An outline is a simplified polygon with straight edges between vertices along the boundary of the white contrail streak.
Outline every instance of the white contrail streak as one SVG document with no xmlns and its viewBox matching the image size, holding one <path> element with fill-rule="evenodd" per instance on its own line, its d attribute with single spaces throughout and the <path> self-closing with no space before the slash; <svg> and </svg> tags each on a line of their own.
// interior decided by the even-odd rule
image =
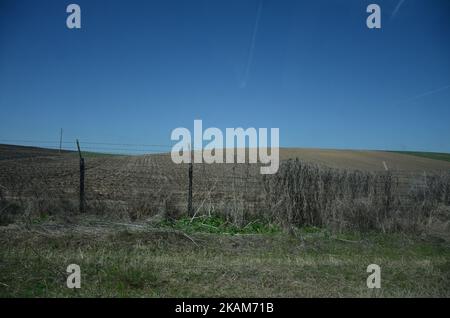
<svg viewBox="0 0 450 318">
<path fill-rule="evenodd" d="M 395 18 L 395 17 L 398 12 L 400 8 L 403 4 L 405 0 L 400 0 L 394 10 L 391 16 L 391 19 Z"/>
<path fill-rule="evenodd" d="M 259 23 L 260 17 L 261 17 L 262 7 L 263 2 L 261 0 L 258 7 L 258 9 L 256 19 L 253 31 L 250 48 L 247 62 L 243 79 L 241 81 L 240 86 L 241 88 L 245 88 L 247 84 L 249 74 L 250 70 L 253 60 L 253 54 L 255 46 Z"/>
<path fill-rule="evenodd" d="M 446 90 L 450 88 L 450 85 L 449 85 L 433 90 L 420 94 L 399 102 L 399 104 L 403 104 L 404 103 L 413 101 L 430 95 L 435 94 L 442 91 Z"/>
</svg>

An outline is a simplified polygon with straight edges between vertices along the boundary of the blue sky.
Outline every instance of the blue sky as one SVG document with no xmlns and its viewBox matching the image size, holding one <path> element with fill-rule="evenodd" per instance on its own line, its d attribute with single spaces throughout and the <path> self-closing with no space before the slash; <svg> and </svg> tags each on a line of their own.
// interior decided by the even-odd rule
<svg viewBox="0 0 450 318">
<path fill-rule="evenodd" d="M 58 141 L 60 128 L 64 129 L 64 141 L 80 140 L 111 143 L 152 144 L 171 144 L 170 132 L 177 127 L 193 128 L 193 119 L 203 119 L 203 127 L 279 127 L 281 146 L 358 149 L 418 150 L 450 152 L 450 1 L 446 0 L 329 0 L 325 1 L 249 0 L 226 0 L 102 1 L 98 0 L 44 1 L 0 0 L 0 140 Z M 371 3 L 379 4 L 382 11 L 382 29 L 370 31 L 366 26 L 366 6 Z M 82 30 L 71 30 L 66 27 L 66 5 L 78 3 L 82 11 Z"/>
</svg>

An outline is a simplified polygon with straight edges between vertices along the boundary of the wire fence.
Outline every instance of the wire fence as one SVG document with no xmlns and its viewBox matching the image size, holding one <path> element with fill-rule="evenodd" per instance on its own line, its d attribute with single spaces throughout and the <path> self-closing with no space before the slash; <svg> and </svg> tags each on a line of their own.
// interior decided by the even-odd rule
<svg viewBox="0 0 450 318">
<path fill-rule="evenodd" d="M 176 164 L 171 161 L 168 151 L 150 156 L 87 156 L 84 171 L 84 197 L 80 199 L 80 167 L 78 155 L 67 153 L 70 147 L 64 147 L 61 154 L 58 149 L 22 149 L 0 146 L 0 185 L 4 197 L 20 200 L 26 199 L 43 200 L 64 200 L 73 202 L 74 206 L 81 205 L 81 201 L 86 202 L 87 209 L 117 209 L 117 207 L 142 213 L 153 214 L 164 209 L 194 213 L 201 211 L 209 213 L 220 210 L 239 209 L 256 211 L 266 205 L 269 194 L 268 185 L 275 176 L 264 176 L 260 174 L 260 164 L 192 164 L 193 173 L 189 175 L 189 164 Z M 441 171 L 418 172 L 414 171 L 391 170 L 384 172 L 375 172 L 367 174 L 385 175 L 389 174 L 392 178 L 390 183 L 397 198 L 407 201 L 411 193 L 426 192 L 434 176 L 439 175 Z M 170 145 L 85 142 L 81 142 L 83 150 L 113 149 L 117 146 L 128 151 L 134 151 L 139 147 L 147 147 L 141 151 L 156 150 L 156 145 L 164 149 Z M 382 178 L 371 178 L 372 187 L 382 192 L 387 180 Z M 282 187 L 289 187 L 286 183 L 277 183 Z M 189 208 L 189 199 L 193 204 Z"/>
<path fill-rule="evenodd" d="M 10 157 L 7 157 L 4 152 L 0 159 L 12 159 L 25 156 L 29 157 L 33 156 L 48 155 L 48 150 L 53 150 L 59 152 L 77 152 L 76 141 L 62 141 L 62 142 L 46 140 L 14 139 L 0 139 L 0 148 L 5 152 L 7 148 L 1 146 L 13 146 L 16 148 L 10 150 Z M 130 143 L 119 143 L 105 142 L 87 141 L 79 140 L 82 146 L 83 152 L 91 152 L 103 154 L 120 155 L 135 155 L 148 154 L 165 153 L 170 152 L 172 145 L 168 144 L 152 144 Z M 20 147 L 21 146 L 27 147 L 21 154 Z M 28 147 L 32 147 L 35 149 L 29 149 Z"/>
</svg>

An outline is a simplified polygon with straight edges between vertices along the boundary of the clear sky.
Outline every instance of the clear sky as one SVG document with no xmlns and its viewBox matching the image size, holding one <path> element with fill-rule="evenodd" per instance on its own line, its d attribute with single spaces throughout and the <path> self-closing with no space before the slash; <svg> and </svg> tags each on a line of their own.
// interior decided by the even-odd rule
<svg viewBox="0 0 450 318">
<path fill-rule="evenodd" d="M 193 128 L 193 119 L 202 119 L 204 127 L 279 127 L 281 146 L 360 149 L 416 150 L 450 152 L 450 1 L 446 0 L 294 0 L 164 0 L 158 1 L 116 0 L 62 0 L 46 1 L 0 0 L 0 140 L 58 141 L 60 128 L 64 129 L 64 141 L 80 140 L 109 143 L 170 144 L 170 132 L 177 127 Z M 382 11 L 382 29 L 370 31 L 366 25 L 366 6 L 371 3 L 379 4 Z M 82 29 L 66 28 L 66 5 L 77 2 L 81 8 Z"/>
</svg>

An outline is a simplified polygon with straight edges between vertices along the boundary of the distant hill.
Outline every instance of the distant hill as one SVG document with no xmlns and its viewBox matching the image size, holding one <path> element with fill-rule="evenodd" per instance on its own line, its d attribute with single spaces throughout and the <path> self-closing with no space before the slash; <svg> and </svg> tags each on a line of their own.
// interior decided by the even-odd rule
<svg viewBox="0 0 450 318">
<path fill-rule="evenodd" d="M 310 148 L 280 148 L 280 159 L 284 160 L 297 158 L 303 161 L 334 168 L 366 170 L 367 171 L 383 171 L 386 167 L 391 170 L 416 171 L 450 171 L 450 154 L 419 152 L 374 151 L 318 149 Z M 9 159 L 17 159 L 31 157 L 60 156 L 69 154 L 73 155 L 74 151 L 63 151 L 59 154 L 59 150 L 34 147 L 21 146 L 0 144 L 0 160 Z M 96 153 L 85 153 L 86 157 L 97 157 Z M 170 157 L 166 153 L 168 162 Z M 154 156 L 150 154 L 142 156 Z"/>
<path fill-rule="evenodd" d="M 450 171 L 450 162 L 444 161 L 437 157 L 430 156 L 424 153 L 420 156 L 415 153 L 412 155 L 408 153 L 381 151 L 340 150 L 318 149 L 294 148 L 284 148 L 279 150 L 281 159 L 287 159 L 298 158 L 304 161 L 323 165 L 334 168 L 355 169 L 370 171 L 380 171 L 385 170 L 385 163 L 389 170 L 420 171 Z"/>
<path fill-rule="evenodd" d="M 428 158 L 439 160 L 448 161 L 450 162 L 450 155 L 449 153 L 445 153 L 427 152 L 423 152 L 405 151 L 394 151 L 394 152 L 411 155 Z"/>
<path fill-rule="evenodd" d="M 14 145 L 0 144 L 0 160 L 11 159 L 16 159 L 32 157 L 39 156 L 49 156 L 60 155 L 59 150 L 43 148 L 38 147 L 22 146 Z M 71 151 L 64 151 L 64 150 L 60 153 L 71 153 Z"/>
</svg>

